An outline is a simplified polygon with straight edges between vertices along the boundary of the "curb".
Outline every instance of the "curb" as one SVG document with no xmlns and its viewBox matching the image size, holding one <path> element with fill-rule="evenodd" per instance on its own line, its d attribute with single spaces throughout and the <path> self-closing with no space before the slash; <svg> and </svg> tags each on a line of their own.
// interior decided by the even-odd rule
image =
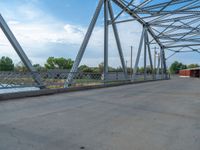
<svg viewBox="0 0 200 150">
<path fill-rule="evenodd" d="M 21 99 L 31 97 L 35 97 L 51 95 L 64 93 L 75 92 L 91 90 L 98 89 L 113 87 L 128 85 L 133 84 L 147 83 L 149 82 L 164 81 L 169 79 L 164 79 L 166 80 L 152 80 L 144 81 L 128 82 L 124 83 L 106 84 L 100 85 L 88 86 L 78 87 L 58 89 L 44 89 L 37 91 L 20 92 L 16 93 L 12 93 L 0 94 L 0 101 L 12 100 L 17 99 Z"/>
</svg>

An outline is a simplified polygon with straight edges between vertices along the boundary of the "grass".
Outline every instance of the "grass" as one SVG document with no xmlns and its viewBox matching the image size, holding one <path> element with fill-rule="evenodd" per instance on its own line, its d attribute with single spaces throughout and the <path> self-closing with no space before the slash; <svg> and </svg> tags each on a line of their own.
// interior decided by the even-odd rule
<svg viewBox="0 0 200 150">
<path fill-rule="evenodd" d="M 125 82 L 124 80 L 110 81 L 104 82 L 103 80 L 99 79 L 92 79 L 85 78 L 81 79 L 74 79 L 74 84 L 73 82 L 72 87 L 88 86 L 104 84 L 110 84 L 121 83 Z M 27 77 L 19 78 L 9 77 L 11 78 L 7 78 L 1 81 L 0 82 L 3 84 L 12 84 L 18 86 L 23 84 L 25 86 L 35 85 L 34 81 L 31 77 Z M 43 78 L 43 82 L 45 86 L 46 85 L 47 88 L 52 89 L 64 88 L 64 84 L 66 79 L 47 79 Z M 141 78 L 137 78 L 136 81 L 144 81 L 144 77 L 139 77 Z M 150 80 L 148 77 L 147 80 Z"/>
</svg>

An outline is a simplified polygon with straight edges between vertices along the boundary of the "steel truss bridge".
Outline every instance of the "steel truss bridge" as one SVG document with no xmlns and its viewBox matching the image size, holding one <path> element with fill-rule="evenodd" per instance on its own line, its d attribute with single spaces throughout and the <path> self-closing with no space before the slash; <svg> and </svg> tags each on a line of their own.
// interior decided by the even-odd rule
<svg viewBox="0 0 200 150">
<path fill-rule="evenodd" d="M 177 53 L 184 52 L 193 52 L 200 53 L 200 1 L 198 0 L 141 0 L 140 2 L 135 0 L 99 0 L 98 4 L 88 29 L 73 66 L 70 72 L 64 79 L 66 79 L 64 86 L 69 87 L 72 83 L 76 75 L 75 73 L 78 71 L 78 67 L 82 59 L 93 31 L 95 27 L 101 11 L 104 10 L 104 71 L 103 78 L 105 81 L 108 77 L 108 61 L 109 27 L 112 27 L 117 46 L 120 59 L 123 70 L 124 78 L 127 80 L 134 81 L 137 76 L 137 70 L 142 53 L 144 54 L 143 60 L 144 68 L 144 79 L 147 79 L 147 66 L 149 62 L 152 72 L 152 78 L 156 80 L 156 74 L 159 74 L 159 68 L 161 68 L 162 79 L 167 79 L 167 72 L 166 59 Z M 140 23 L 143 29 L 138 49 L 137 56 L 134 68 L 133 76 L 129 77 L 126 67 L 117 24 L 119 24 L 136 21 Z M 0 16 L 0 25 L 3 31 L 21 59 L 31 73 L 32 77 L 37 85 L 41 87 L 45 86 L 41 78 L 41 76 L 34 68 L 18 42 L 6 23 L 2 16 Z M 160 57 L 157 70 L 154 68 L 152 60 L 152 51 L 150 47 L 153 45 L 158 45 L 160 50 Z M 168 57 L 164 56 L 166 51 L 173 51 L 172 55 Z M 127 17 L 121 17 L 125 15 Z"/>
</svg>

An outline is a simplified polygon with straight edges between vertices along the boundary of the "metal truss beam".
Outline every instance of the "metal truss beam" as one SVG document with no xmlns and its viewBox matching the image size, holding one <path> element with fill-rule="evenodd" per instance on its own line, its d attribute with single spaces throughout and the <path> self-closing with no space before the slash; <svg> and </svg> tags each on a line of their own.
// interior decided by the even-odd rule
<svg viewBox="0 0 200 150">
<path fill-rule="evenodd" d="M 157 24 L 151 24 L 152 27 L 156 27 L 167 28 L 178 29 L 178 30 L 182 29 L 185 30 L 189 30 L 189 32 L 194 29 L 194 27 L 186 26 L 181 26 L 183 25 L 178 26 L 174 25 L 168 26 L 170 25 L 163 25 L 159 24 L 155 23 Z M 200 28 L 196 29 L 195 30 L 199 32 L 200 30 Z"/>
<path fill-rule="evenodd" d="M 156 44 L 161 48 L 160 55 L 160 66 L 158 63 L 158 73 L 161 68 L 164 79 L 167 71 L 165 51 L 169 49 L 186 48 L 190 49 L 190 51 L 194 51 L 197 49 L 193 47 L 199 47 L 200 37 L 200 0 L 165 0 L 164 2 L 160 1 L 152 0 L 144 0 L 136 4 L 134 0 L 100 0 L 101 8 L 104 3 L 104 32 L 105 30 L 104 39 L 104 64 L 104 73 L 108 72 L 107 68 L 108 66 L 108 58 L 107 54 L 108 50 L 108 26 L 111 25 L 113 29 L 119 53 L 123 69 L 126 77 L 127 75 L 123 54 L 120 41 L 120 37 L 118 33 L 117 26 L 118 23 L 124 23 L 132 21 L 137 21 L 142 25 L 143 29 L 138 50 L 138 52 L 135 64 L 134 73 L 133 79 L 136 78 L 139 62 L 143 48 L 144 48 L 144 68 L 146 69 L 147 65 L 147 55 L 149 55 L 150 65 L 152 69 L 153 67 L 150 48 L 151 44 Z M 89 28 L 90 34 L 87 34 L 83 43 L 71 72 L 76 72 L 79 64 L 88 42 L 92 31 L 94 27 L 96 22 L 93 22 L 93 26 Z M 114 3 L 120 9 L 118 14 L 114 11 L 113 11 L 111 3 Z M 73 76 L 69 76 L 67 83 L 71 83 L 71 80 L 73 80 Z M 146 80 L 146 70 L 145 71 L 144 77 Z M 122 14 L 126 14 L 126 17 L 122 17 Z M 100 9 L 97 8 L 99 16 Z M 96 20 L 98 17 L 96 15 Z M 119 19 L 123 18 L 123 20 Z"/>
<path fill-rule="evenodd" d="M 150 10 L 162 8 L 169 2 L 164 2 L 162 3 L 163 2 L 152 5 L 144 7 L 142 8 L 145 10 Z M 170 4 L 172 5 L 181 4 L 192 1 L 193 0 L 177 0 L 175 1 L 174 1 Z"/>
<path fill-rule="evenodd" d="M 174 37 L 178 37 L 186 35 L 190 36 L 188 35 L 199 35 L 200 37 L 200 31 L 198 32 L 199 31 L 195 31 L 188 33 L 189 32 L 185 32 L 173 34 L 164 34 L 157 37 L 160 38 L 169 38 L 170 36 L 170 38 Z"/>
<path fill-rule="evenodd" d="M 103 6 L 104 6 L 104 81 L 108 80 L 107 79 L 108 73 L 108 49 L 109 25 L 109 16 L 111 19 L 111 21 L 115 19 L 114 16 L 114 15 L 110 1 L 111 0 L 99 0 L 99 2 L 95 12 L 92 20 L 90 24 L 87 32 L 84 39 L 82 44 L 75 61 L 71 70 L 65 83 L 65 86 L 66 88 L 70 86 L 71 85 L 76 72 L 77 72 L 78 68 L 79 65 L 81 61 L 87 46 L 93 31 L 100 13 Z M 114 34 L 116 41 L 121 62 L 124 73 L 125 79 L 129 80 L 128 79 L 127 70 L 125 63 L 121 45 L 119 36 L 116 24 L 112 23 L 111 23 L 113 28 Z"/>
<path fill-rule="evenodd" d="M 197 15 L 191 14 L 193 15 L 189 15 L 180 17 L 176 17 L 168 19 L 158 20 L 160 21 L 155 21 L 155 23 L 156 24 L 166 23 L 179 21 L 180 19 L 182 21 L 190 19 L 199 17 L 200 15 L 199 13 L 198 15 L 196 14 Z M 152 23 L 149 24 L 152 25 L 154 24 L 154 23 L 153 21 Z"/>
<path fill-rule="evenodd" d="M 79 51 L 72 68 L 65 83 L 65 88 L 69 87 L 72 84 L 74 76 L 78 69 L 78 67 L 81 61 L 84 54 L 84 53 L 89 41 L 95 26 L 99 15 L 102 7 L 104 3 L 104 0 L 100 0 L 97 7 L 91 22 L 88 29 L 81 46 Z"/>
<path fill-rule="evenodd" d="M 174 45 L 168 45 L 164 47 L 168 49 L 171 48 L 175 48 L 188 47 L 192 46 L 197 47 L 199 47 L 200 46 L 200 42 L 199 44 L 188 44 Z"/>
<path fill-rule="evenodd" d="M 109 59 L 108 55 L 109 47 L 109 26 L 112 27 L 117 46 L 118 51 L 124 73 L 125 78 L 128 79 L 127 69 L 125 63 L 119 32 L 117 26 L 118 23 L 124 23 L 132 21 L 136 21 L 140 23 L 143 29 L 140 41 L 137 55 L 135 64 L 133 80 L 136 78 L 141 54 L 144 49 L 144 79 L 147 80 L 147 59 L 149 55 L 150 67 L 154 70 L 153 65 L 151 53 L 151 44 L 157 44 L 160 48 L 160 56 L 157 68 L 157 73 L 160 73 L 160 68 L 164 79 L 166 77 L 167 69 L 165 53 L 166 50 L 171 50 L 175 53 L 170 56 L 166 58 L 169 58 L 179 52 L 200 52 L 200 10 L 200 0 L 167 0 L 163 1 L 153 0 L 143 0 L 135 4 L 135 0 L 99 0 L 98 4 L 90 24 L 80 48 L 78 54 L 68 77 L 65 83 L 65 88 L 71 85 L 75 75 L 77 71 L 81 61 L 96 24 L 98 18 L 103 7 L 104 9 L 104 80 L 108 79 L 108 69 Z M 0 25 L 3 31 L 8 39 L 23 62 L 26 66 L 32 73 L 35 80 L 38 85 L 42 85 L 40 77 L 32 66 L 28 58 L 25 54 L 23 50 L 7 25 L 2 16 L 0 16 Z M 119 8 L 114 11 L 112 6 L 114 4 Z M 155 78 L 155 69 L 153 73 L 153 78 Z M 126 14 L 124 18 L 123 14 Z"/>
<path fill-rule="evenodd" d="M 146 22 L 142 19 L 141 18 L 138 14 L 134 13 L 130 8 L 126 8 L 126 6 L 122 1 L 118 0 L 111 0 L 122 9 L 128 14 L 135 19 L 141 24 L 143 25 L 141 26 L 146 26 L 148 31 L 154 39 L 158 44 L 159 46 L 163 46 L 159 39 L 157 39 L 154 33 L 151 28 L 150 29 Z"/>
<path fill-rule="evenodd" d="M 108 0 L 104 0 L 104 80 L 107 80 L 108 70 L 108 45 L 109 31 L 108 16 L 109 18 L 108 9 Z"/>
<path fill-rule="evenodd" d="M 36 83 L 40 88 L 44 88 L 44 86 L 41 80 L 41 78 L 37 71 L 35 69 L 32 65 L 30 61 L 27 56 L 23 50 L 21 46 L 12 32 L 4 19 L 0 13 L 0 26 L 5 35 L 9 41 L 20 58 L 24 64 L 32 74 L 32 76 Z"/>
<path fill-rule="evenodd" d="M 137 74 L 139 63 L 140 58 L 143 44 L 144 42 L 144 38 L 145 32 L 144 27 L 141 35 L 140 42 L 137 54 L 135 65 L 133 72 L 133 80 L 136 80 L 137 76 Z"/>
<path fill-rule="evenodd" d="M 124 58 L 121 44 L 119 36 L 117 27 L 115 23 L 112 23 L 113 30 L 115 37 L 117 45 L 120 58 L 122 66 L 124 73 L 126 79 L 128 79 L 127 69 L 126 66 Z M 114 14 L 111 3 L 112 2 L 108 1 L 108 7 L 110 15 L 111 21 L 114 19 Z"/>
</svg>

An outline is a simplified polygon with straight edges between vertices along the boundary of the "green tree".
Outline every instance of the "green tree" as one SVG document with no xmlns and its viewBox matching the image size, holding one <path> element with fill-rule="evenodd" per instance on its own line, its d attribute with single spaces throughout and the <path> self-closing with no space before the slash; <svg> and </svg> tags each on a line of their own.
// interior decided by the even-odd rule
<svg viewBox="0 0 200 150">
<path fill-rule="evenodd" d="M 49 57 L 47 60 L 46 65 L 45 63 L 45 68 L 48 69 L 71 69 L 73 65 L 74 61 L 70 59 L 66 59 L 62 57 L 60 58 Z"/>
<path fill-rule="evenodd" d="M 98 69 L 99 67 L 99 72 L 102 73 L 104 72 L 104 63 L 102 63 L 104 62 L 100 63 Z"/>
<path fill-rule="evenodd" d="M 99 69 L 99 67 L 94 67 L 92 68 L 93 72 L 94 73 L 101 73 Z"/>
<path fill-rule="evenodd" d="M 109 66 L 108 69 L 110 72 L 115 72 L 117 70 L 114 68 Z"/>
<path fill-rule="evenodd" d="M 15 71 L 20 72 L 27 72 L 29 70 L 27 68 L 21 60 L 20 62 L 18 62 L 15 66 Z"/>
<path fill-rule="evenodd" d="M 91 73 L 94 72 L 93 68 L 87 66 L 87 65 L 83 65 L 79 67 L 79 71 L 83 72 L 87 72 Z"/>
<path fill-rule="evenodd" d="M 38 71 L 44 71 L 46 69 L 44 67 L 39 64 L 34 64 L 33 67 Z"/>
<path fill-rule="evenodd" d="M 187 65 L 185 65 L 177 61 L 176 61 L 173 63 L 172 64 L 170 67 L 170 71 L 172 74 L 176 74 L 180 71 L 178 70 L 187 69 Z"/>
<path fill-rule="evenodd" d="M 152 72 L 153 74 L 153 71 L 151 67 L 152 66 L 147 66 L 147 73 L 151 74 Z"/>
<path fill-rule="evenodd" d="M 139 73 L 142 73 L 143 75 L 144 71 L 144 67 L 140 67 L 139 69 Z"/>
<path fill-rule="evenodd" d="M 198 68 L 200 66 L 197 64 L 191 64 L 187 66 L 189 67 L 187 68 Z"/>
<path fill-rule="evenodd" d="M 14 65 L 12 59 L 8 57 L 3 56 L 0 60 L 0 71 L 13 71 L 14 69 Z"/>
</svg>

